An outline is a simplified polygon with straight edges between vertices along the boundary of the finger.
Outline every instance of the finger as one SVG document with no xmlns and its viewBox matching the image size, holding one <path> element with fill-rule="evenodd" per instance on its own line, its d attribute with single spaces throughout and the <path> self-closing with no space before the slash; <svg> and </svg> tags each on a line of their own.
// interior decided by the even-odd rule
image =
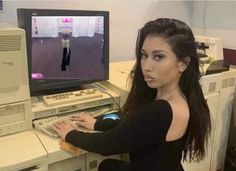
<svg viewBox="0 0 236 171">
<path fill-rule="evenodd" d="M 69 119 L 76 119 L 83 118 L 81 116 L 73 115 L 69 117 L 71 118 Z"/>
<path fill-rule="evenodd" d="M 60 128 L 59 130 L 55 125 L 51 125 L 50 128 L 56 132 L 58 132 L 56 133 L 60 132 Z"/>
<path fill-rule="evenodd" d="M 87 126 L 86 122 L 82 122 L 78 121 L 76 123 L 78 126 L 85 127 Z"/>
<path fill-rule="evenodd" d="M 69 117 L 73 118 L 77 118 L 81 116 L 82 115 L 75 114 L 77 115 L 72 115 Z"/>
<path fill-rule="evenodd" d="M 69 119 L 73 122 L 81 121 L 79 122 L 83 122 L 86 121 L 82 118 L 71 118 Z"/>
<path fill-rule="evenodd" d="M 78 127 L 78 126 L 76 121 L 73 121 L 69 124 L 75 129 Z"/>
<path fill-rule="evenodd" d="M 55 122 L 53 125 L 56 129 L 60 129 L 61 125 L 61 123 L 59 122 Z"/>
<path fill-rule="evenodd" d="M 57 122 L 54 124 L 56 128 L 61 130 L 66 128 L 67 126 L 67 124 L 63 121 L 59 121 L 61 122 Z"/>
<path fill-rule="evenodd" d="M 89 118 L 86 116 L 79 116 L 75 117 L 73 117 L 69 118 L 73 121 L 77 121 L 84 122 Z"/>
</svg>

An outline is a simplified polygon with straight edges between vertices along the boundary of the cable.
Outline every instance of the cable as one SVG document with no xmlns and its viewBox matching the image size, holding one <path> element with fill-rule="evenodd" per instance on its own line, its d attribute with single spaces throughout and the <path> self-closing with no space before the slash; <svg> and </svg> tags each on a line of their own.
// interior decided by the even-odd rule
<svg viewBox="0 0 236 171">
<path fill-rule="evenodd" d="M 119 111 L 120 109 L 120 103 L 119 102 L 115 100 L 115 98 L 112 94 L 107 91 L 108 89 L 109 91 L 109 89 L 102 85 L 98 83 L 99 84 L 95 83 L 93 86 L 99 90 L 100 92 L 108 95 L 112 98 L 113 102 L 113 109 L 115 110 L 117 105 L 118 109 Z"/>
<path fill-rule="evenodd" d="M 114 96 L 108 92 L 106 91 L 100 91 L 103 93 L 108 95 L 112 98 L 113 102 L 113 110 L 117 109 L 116 108 L 117 105 L 118 109 L 119 111 L 120 109 L 120 104 L 116 101 Z"/>
</svg>

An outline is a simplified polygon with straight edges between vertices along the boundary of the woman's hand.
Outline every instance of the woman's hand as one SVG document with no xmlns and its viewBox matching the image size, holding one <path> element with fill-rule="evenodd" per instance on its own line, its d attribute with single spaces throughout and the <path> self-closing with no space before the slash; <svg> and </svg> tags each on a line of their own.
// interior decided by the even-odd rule
<svg viewBox="0 0 236 171">
<path fill-rule="evenodd" d="M 63 122 L 58 122 L 51 126 L 53 127 L 51 127 L 64 141 L 65 139 L 65 137 L 70 131 L 75 130 L 74 126 L 72 124 L 68 123 L 61 121 Z"/>
<path fill-rule="evenodd" d="M 85 113 L 82 114 L 70 116 L 72 117 L 70 119 L 79 126 L 83 127 L 90 130 L 94 130 L 94 126 L 96 121 L 97 120 L 90 115 Z"/>
</svg>

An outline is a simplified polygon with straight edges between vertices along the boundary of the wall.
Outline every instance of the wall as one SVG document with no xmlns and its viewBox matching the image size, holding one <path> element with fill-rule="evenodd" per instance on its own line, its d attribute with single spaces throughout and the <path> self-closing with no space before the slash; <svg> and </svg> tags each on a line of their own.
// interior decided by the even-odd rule
<svg viewBox="0 0 236 171">
<path fill-rule="evenodd" d="M 223 47 L 228 48 L 236 49 L 236 1 L 200 1 L 202 2 L 195 1 L 193 5 L 194 7 L 192 19 L 193 20 L 192 27 L 194 28 L 194 32 L 195 34 L 211 36 L 216 37 L 221 37 L 223 40 Z"/>
<path fill-rule="evenodd" d="M 180 1 L 171 1 L 143 0 L 99 0 L 99 2 L 96 0 L 48 0 L 38 1 L 34 0 L 28 1 L 30 0 L 3 0 L 4 11 L 0 11 L 0 22 L 6 22 L 17 26 L 16 11 L 17 8 L 45 8 L 68 9 L 98 10 L 106 10 L 110 11 L 110 57 L 111 61 L 116 61 L 132 59 L 134 58 L 136 35 L 137 37 L 137 30 L 146 22 L 151 19 L 155 19 L 159 17 L 170 17 L 180 19 L 191 25 L 192 17 L 192 2 Z"/>
</svg>

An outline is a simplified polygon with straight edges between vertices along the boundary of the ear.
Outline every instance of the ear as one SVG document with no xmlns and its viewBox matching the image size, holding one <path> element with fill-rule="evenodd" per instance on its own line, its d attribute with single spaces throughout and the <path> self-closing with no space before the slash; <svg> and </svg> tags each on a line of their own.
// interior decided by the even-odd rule
<svg viewBox="0 0 236 171">
<path fill-rule="evenodd" d="M 184 57 L 183 59 L 178 61 L 178 67 L 180 72 L 184 72 L 186 68 L 187 68 L 191 61 L 190 57 Z"/>
</svg>

